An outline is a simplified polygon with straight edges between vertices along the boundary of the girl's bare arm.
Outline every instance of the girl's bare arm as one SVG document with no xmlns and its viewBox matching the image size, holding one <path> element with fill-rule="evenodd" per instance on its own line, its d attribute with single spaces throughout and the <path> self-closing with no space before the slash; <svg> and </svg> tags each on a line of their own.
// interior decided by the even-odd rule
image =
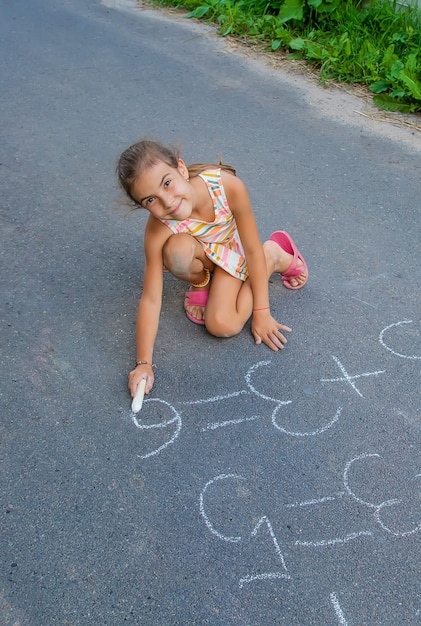
<svg viewBox="0 0 421 626">
<path fill-rule="evenodd" d="M 150 391 L 154 382 L 154 375 L 152 367 L 154 346 L 158 330 L 159 319 L 162 303 L 163 281 L 163 271 L 162 250 L 165 242 L 171 234 L 167 227 L 151 216 L 148 220 L 145 230 L 144 239 L 145 255 L 144 278 L 142 293 L 139 303 L 136 325 L 136 361 L 145 361 L 130 372 L 128 385 L 132 396 L 134 396 L 138 385 L 141 379 L 146 377 L 146 394 Z"/>
</svg>

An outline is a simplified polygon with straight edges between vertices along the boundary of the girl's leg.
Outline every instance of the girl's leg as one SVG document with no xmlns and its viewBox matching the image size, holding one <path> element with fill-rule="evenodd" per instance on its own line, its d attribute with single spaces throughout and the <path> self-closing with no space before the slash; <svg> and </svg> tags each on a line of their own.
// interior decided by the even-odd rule
<svg viewBox="0 0 421 626">
<path fill-rule="evenodd" d="M 172 273 L 177 278 L 191 284 L 200 284 L 206 277 L 205 269 L 212 271 L 214 266 L 205 254 L 201 245 L 190 235 L 182 233 L 172 235 L 167 241 L 163 249 L 163 263 L 166 269 Z M 198 319 L 204 319 L 204 307 L 186 305 L 186 310 L 194 317 Z M 207 286 L 200 290 L 209 290 L 209 283 Z"/>
<path fill-rule="evenodd" d="M 253 301 L 251 290 L 248 279 L 244 282 L 239 279 L 232 276 L 220 267 L 215 266 L 206 311 L 205 323 L 207 329 L 210 334 L 220 337 L 230 337 L 239 334 L 252 313 Z"/>
<path fill-rule="evenodd" d="M 221 268 L 216 266 L 214 270 L 212 285 L 206 310 L 206 328 L 211 334 L 222 337 L 234 336 L 240 332 L 251 315 L 253 307 L 253 296 L 249 280 L 243 282 L 230 275 Z M 293 259 L 293 255 L 289 254 L 273 241 L 269 240 L 263 244 L 267 272 L 266 281 L 274 272 L 282 274 L 289 268 Z M 290 279 L 292 285 L 304 283 L 307 275 L 303 272 L 294 279 Z M 298 260 L 297 267 L 303 264 Z"/>
<path fill-rule="evenodd" d="M 209 332 L 217 336 L 232 336 L 239 333 L 252 313 L 253 301 L 251 288 L 248 279 L 244 282 L 230 275 L 221 268 L 213 265 L 204 252 L 202 246 L 189 234 L 178 234 L 170 236 L 163 249 L 163 262 L 165 267 L 177 278 L 184 281 L 197 284 L 203 281 L 206 277 L 205 268 L 214 272 L 210 294 L 206 309 L 206 326 Z M 293 257 L 272 241 L 266 241 L 263 246 L 266 262 L 267 273 L 266 280 L 275 272 L 283 273 L 291 264 Z M 186 308 L 195 318 L 204 319 L 204 307 L 194 306 L 187 306 Z M 301 284 L 305 279 L 305 273 L 291 280 Z M 203 290 L 209 290 L 208 284 Z"/>
</svg>

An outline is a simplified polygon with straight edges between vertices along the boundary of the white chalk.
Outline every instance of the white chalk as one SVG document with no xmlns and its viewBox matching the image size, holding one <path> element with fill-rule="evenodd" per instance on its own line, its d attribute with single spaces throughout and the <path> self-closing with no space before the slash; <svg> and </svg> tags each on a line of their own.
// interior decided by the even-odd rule
<svg viewBox="0 0 421 626">
<path fill-rule="evenodd" d="M 137 388 L 136 393 L 132 401 L 131 408 L 132 412 L 136 414 L 137 413 L 141 410 L 143 402 L 145 391 L 146 379 L 143 378 L 140 382 Z"/>
</svg>

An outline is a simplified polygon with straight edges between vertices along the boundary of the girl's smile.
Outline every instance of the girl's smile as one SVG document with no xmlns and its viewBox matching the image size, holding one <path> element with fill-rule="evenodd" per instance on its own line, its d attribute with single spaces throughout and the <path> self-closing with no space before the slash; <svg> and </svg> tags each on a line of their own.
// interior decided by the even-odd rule
<svg viewBox="0 0 421 626">
<path fill-rule="evenodd" d="M 173 211 L 171 211 L 170 215 L 171 217 L 176 219 L 178 214 L 180 213 L 182 207 L 183 201 L 181 200 L 177 206 Z"/>
</svg>

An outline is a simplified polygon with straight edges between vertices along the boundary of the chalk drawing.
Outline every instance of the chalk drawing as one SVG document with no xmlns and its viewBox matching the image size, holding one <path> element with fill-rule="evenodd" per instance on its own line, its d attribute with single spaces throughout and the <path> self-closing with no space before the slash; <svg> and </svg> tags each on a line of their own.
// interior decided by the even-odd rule
<svg viewBox="0 0 421 626">
<path fill-rule="evenodd" d="M 343 480 L 344 486 L 347 492 L 355 501 L 359 503 L 375 509 L 377 505 L 366 501 L 358 497 L 351 489 L 349 485 L 349 481 L 348 477 L 351 467 L 358 461 L 362 459 L 373 458 L 380 458 L 380 455 L 376 453 L 365 453 L 367 454 L 362 454 L 350 460 L 346 465 L 343 474 Z"/>
<path fill-rule="evenodd" d="M 286 505 L 286 508 L 291 508 L 304 507 L 311 506 L 319 504 L 322 504 L 326 502 L 332 501 L 336 499 L 334 496 L 329 496 L 321 498 L 310 500 L 309 501 L 297 502 L 289 504 Z"/>
<path fill-rule="evenodd" d="M 279 431 L 289 436 L 300 437 L 316 436 L 322 434 L 339 420 L 343 409 L 339 406 L 334 416 L 319 428 L 307 431 L 298 431 L 282 426 L 281 417 L 283 416 L 282 407 L 292 403 L 292 401 L 278 398 L 259 392 L 252 381 L 253 374 L 260 368 L 270 365 L 271 360 L 259 362 L 251 366 L 245 375 L 246 389 L 235 391 L 231 393 L 176 403 L 184 407 L 205 404 L 212 404 L 237 397 L 252 394 L 264 401 L 276 404 L 271 413 L 272 425 Z M 182 422 L 180 414 L 175 407 L 164 400 L 157 399 L 145 400 L 145 405 L 151 402 L 160 402 L 167 406 L 173 413 L 173 418 L 156 424 L 147 424 L 140 422 L 134 414 L 131 419 L 138 429 L 145 431 L 164 428 L 174 425 L 175 429 L 166 442 L 148 453 L 139 457 L 145 459 L 156 455 L 173 443 L 179 436 L 182 426 Z M 350 375 L 336 356 L 332 355 L 343 376 L 332 378 L 320 378 L 321 383 L 330 383 L 341 382 L 349 385 L 360 397 L 365 398 L 357 386 L 355 381 L 366 377 L 377 376 L 386 372 L 385 370 L 379 370 Z M 202 428 L 202 432 L 212 432 L 221 428 L 237 426 L 244 423 L 261 419 L 261 415 L 238 417 L 221 421 L 210 422 Z M 387 345 L 384 336 L 390 329 L 399 327 L 405 324 L 411 324 L 413 320 L 403 320 L 389 325 L 382 330 L 379 336 L 381 345 L 396 356 L 407 359 L 421 359 L 421 356 L 398 353 Z"/>
<path fill-rule="evenodd" d="M 258 574 L 248 575 L 240 579 L 239 584 L 241 589 L 245 583 L 250 583 L 257 580 L 284 579 L 288 580 L 292 579 L 288 573 L 284 558 L 282 554 L 276 537 L 269 519 L 264 515 L 259 521 L 251 533 L 252 538 L 256 536 L 261 526 L 265 524 L 268 530 L 274 545 L 276 553 L 281 563 L 282 571 L 270 572 L 266 572 Z"/>
<path fill-rule="evenodd" d="M 249 368 L 245 375 L 246 388 L 226 394 L 174 403 L 183 408 L 183 413 L 188 415 L 185 407 L 209 404 L 213 405 L 230 399 L 250 395 L 256 396 L 265 403 L 269 403 L 276 406 L 270 409 L 270 418 L 273 425 L 277 430 L 289 436 L 300 437 L 316 436 L 321 434 L 331 427 L 338 421 L 342 411 L 342 407 L 338 408 L 335 415 L 319 428 L 308 431 L 296 431 L 285 428 L 281 424 L 281 408 L 292 403 L 292 401 L 273 397 L 259 392 L 252 382 L 252 375 L 260 368 L 270 365 L 272 361 L 260 361 Z M 142 412 L 138 414 L 132 414 L 131 418 L 136 428 L 144 432 L 168 428 L 174 425 L 174 432 L 170 431 L 166 442 L 150 452 L 139 456 L 142 460 L 158 454 L 176 441 L 179 436 L 183 424 L 180 412 L 172 405 L 166 401 L 158 398 L 144 400 Z M 172 411 L 173 417 L 169 419 L 152 424 L 148 424 L 141 420 L 140 415 L 146 416 L 152 402 L 161 403 Z M 236 426 L 243 423 L 255 421 L 262 418 L 262 415 L 253 415 L 220 421 L 210 422 L 200 430 L 204 432 L 211 432 L 226 427 Z"/>
<path fill-rule="evenodd" d="M 205 521 L 206 525 L 212 534 L 213 534 L 224 541 L 236 543 L 242 540 L 242 536 L 227 536 L 223 534 L 216 530 L 211 522 L 207 513 L 205 507 L 204 497 L 207 490 L 218 481 L 227 480 L 246 480 L 241 475 L 233 474 L 220 474 L 207 482 L 200 495 L 200 512 Z"/>
<path fill-rule="evenodd" d="M 208 398 L 204 399 L 200 399 L 189 401 L 184 401 L 180 403 L 183 405 L 194 405 L 210 403 L 214 403 L 223 400 L 249 393 L 245 390 L 241 390 L 236 392 L 224 395 L 215 396 Z"/>
<path fill-rule="evenodd" d="M 337 617 L 338 617 L 339 624 L 342 626 L 347 626 L 347 622 L 344 615 L 335 593 L 331 593 L 330 595 L 330 599 Z"/>
<path fill-rule="evenodd" d="M 268 401 L 274 402 L 279 405 L 283 405 L 290 404 L 292 401 L 285 401 L 265 395 L 260 392 L 252 385 L 251 378 L 253 373 L 258 369 L 264 366 L 270 365 L 272 361 L 268 360 L 269 361 L 261 361 L 250 367 L 248 371 L 245 376 L 246 385 L 251 392 L 261 398 Z"/>
<path fill-rule="evenodd" d="M 362 473 L 353 475 L 353 470 L 358 464 L 382 458 L 378 453 L 365 453 L 354 457 L 345 464 L 342 474 L 343 489 L 335 493 L 283 504 L 286 511 L 294 510 L 293 519 L 301 538 L 297 540 L 289 534 L 286 548 L 293 555 L 295 551 L 333 549 L 345 546 L 349 543 L 375 539 L 377 533 L 385 534 L 386 538 L 405 539 L 421 532 L 421 520 L 416 509 L 410 508 L 419 501 L 401 495 L 411 493 L 411 489 L 399 491 L 397 498 L 392 497 L 371 499 L 371 483 L 361 478 Z M 209 414 L 209 422 L 201 428 L 201 433 L 211 433 L 224 428 L 233 428 L 268 417 L 273 427 L 284 435 L 300 438 L 321 435 L 337 423 L 345 411 L 342 406 L 332 410 L 330 416 L 324 415 L 320 426 L 307 431 L 285 427 L 297 413 L 293 400 L 276 397 L 270 391 L 262 394 L 253 378 L 257 373 L 272 363 L 270 359 L 253 364 L 244 374 L 245 388 L 220 395 L 176 402 L 174 406 L 162 399 L 146 399 L 142 410 L 143 420 L 138 415 L 132 414 L 133 425 L 144 433 L 163 432 L 166 438 L 165 442 L 138 458 L 145 459 L 158 455 L 178 439 L 183 425 L 182 417 L 189 417 L 189 407 L 210 405 L 210 409 L 203 410 L 203 415 Z M 253 560 L 248 572 L 237 579 L 239 588 L 269 581 L 292 581 L 284 555 L 268 514 L 253 518 L 248 528 L 248 511 L 236 510 L 238 527 L 232 530 L 233 518 L 223 518 L 227 511 L 217 498 L 230 484 L 248 481 L 242 474 L 229 472 L 219 474 L 206 482 L 199 495 L 199 510 L 207 529 L 212 536 L 228 544 L 241 545 L 234 553 L 244 554 L 244 545 L 249 558 L 248 548 L 253 547 Z M 386 374 L 386 370 L 367 371 L 351 375 L 337 356 L 331 355 L 341 374 L 336 377 L 319 379 L 321 385 L 342 383 L 352 389 L 359 397 L 364 398 L 358 381 Z M 396 330 L 412 324 L 412 320 L 402 320 L 382 328 L 378 338 L 381 346 L 397 357 L 409 360 L 420 360 L 421 356 L 392 349 L 390 335 Z M 217 404 L 239 398 L 239 409 L 235 417 L 213 422 L 213 407 L 217 416 L 231 414 Z M 154 407 L 152 403 L 160 403 L 170 414 L 169 418 L 153 423 L 147 423 L 148 408 Z M 336 592 L 328 596 L 339 626 L 349 626 Z M 264 371 L 259 380 L 265 380 L 264 385 L 273 384 L 277 390 L 286 388 L 275 378 L 264 377 Z M 332 522 L 353 525 L 345 530 L 344 526 L 335 530 L 325 531 Z M 253 397 L 250 406 L 258 404 L 252 415 L 248 415 L 248 398 Z M 266 563 L 274 559 L 274 564 L 257 567 L 264 553 Z M 267 539 L 273 559 L 267 557 Z M 383 473 L 381 478 L 389 480 L 389 473 Z M 421 479 L 421 473 L 416 473 L 415 480 Z M 362 495 L 354 484 L 359 482 Z M 303 527 L 309 529 L 303 537 Z M 357 518 L 355 503 L 359 505 Z M 245 416 L 240 410 L 245 405 Z M 415 613 L 418 617 L 421 613 L 418 608 Z M 367 512 L 362 516 L 363 506 Z M 256 403 L 255 397 L 262 403 Z"/>
<path fill-rule="evenodd" d="M 277 406 L 274 410 L 272 414 L 272 422 L 275 427 L 282 432 L 289 435 L 297 437 L 315 436 L 321 434 L 334 425 L 338 420 L 342 411 L 342 407 L 339 407 L 335 415 L 332 420 L 331 420 L 322 427 L 318 429 L 312 431 L 296 432 L 288 430 L 280 426 L 277 421 L 277 416 L 280 406 Z"/>
<path fill-rule="evenodd" d="M 253 421 L 257 419 L 260 419 L 260 416 L 250 416 L 252 417 L 244 418 L 240 418 L 231 420 L 227 420 L 223 422 L 210 423 L 206 427 L 202 428 L 202 432 L 209 430 L 215 430 L 222 427 L 239 424 L 244 422 Z"/>
<path fill-rule="evenodd" d="M 173 418 L 165 421 L 152 424 L 143 424 L 139 422 L 138 415 L 133 413 L 132 416 L 132 420 L 136 427 L 137 428 L 144 431 L 158 429 L 160 430 L 172 425 L 175 424 L 175 431 L 166 442 L 154 450 L 144 455 L 138 455 L 142 460 L 157 454 L 166 448 L 176 440 L 180 433 L 182 425 L 182 421 L 180 416 L 174 407 L 164 400 L 156 399 L 149 399 L 144 402 L 144 406 L 150 403 L 161 403 L 168 407 L 173 412 L 174 416 Z"/>
<path fill-rule="evenodd" d="M 218 396 L 213 396 L 209 398 L 182 402 L 183 406 L 209 403 L 213 403 L 246 394 L 250 393 L 267 402 L 274 403 L 275 407 L 271 415 L 271 420 L 274 427 L 278 430 L 290 436 L 300 437 L 315 436 L 321 434 L 325 431 L 333 426 L 339 419 L 342 410 L 341 406 L 337 411 L 334 417 L 321 427 L 315 430 L 300 432 L 290 430 L 283 427 L 279 424 L 279 412 L 282 407 L 293 403 L 291 400 L 284 400 L 263 394 L 256 389 L 252 382 L 252 376 L 258 369 L 271 364 L 271 360 L 259 362 L 250 367 L 245 376 L 245 379 L 248 390 L 241 390 L 230 394 Z M 238 424 L 258 419 L 262 416 L 255 415 L 250 417 L 227 420 L 220 422 L 209 423 L 201 431 L 212 431 L 224 427 Z"/>
<path fill-rule="evenodd" d="M 354 466 L 361 461 L 382 458 L 378 453 L 364 453 L 353 458 L 345 464 L 342 476 L 344 490 L 332 495 L 284 504 L 286 509 L 301 509 L 320 506 L 333 506 L 338 499 L 349 498 L 353 501 L 368 508 L 372 513 L 372 518 L 380 529 L 395 537 L 404 538 L 421 531 L 421 523 L 405 530 L 397 530 L 390 527 L 384 520 L 382 516 L 384 511 L 394 507 L 400 507 L 403 503 L 401 499 L 397 498 L 385 500 L 381 502 L 373 502 L 358 495 L 350 485 L 351 473 Z M 256 538 L 257 534 L 264 529 L 268 531 L 281 567 L 276 571 L 249 574 L 242 577 L 239 582 L 240 588 L 249 583 L 260 580 L 291 579 L 278 541 L 268 516 L 264 515 L 259 520 L 250 533 L 249 539 Z M 200 512 L 210 532 L 219 539 L 227 542 L 238 543 L 248 538 L 239 534 L 229 535 L 222 533 L 211 520 L 212 516 L 205 502 L 206 493 L 216 483 L 229 480 L 244 481 L 245 477 L 239 474 L 229 473 L 231 474 L 220 474 L 207 482 L 200 495 L 199 504 Z M 297 548 L 319 548 L 340 546 L 353 541 L 374 537 L 375 533 L 372 529 L 365 528 L 339 536 L 326 538 L 319 540 L 295 540 L 292 545 Z M 333 593 L 331 600 L 339 619 L 344 619 L 338 603 L 334 601 L 335 596 Z M 415 474 L 415 480 L 421 478 L 421 474 Z M 310 520 L 312 530 L 314 530 L 314 520 Z"/>
<path fill-rule="evenodd" d="M 287 570 L 284 558 L 282 554 L 271 524 L 269 520 L 266 516 L 263 516 L 252 531 L 250 536 L 256 536 L 260 528 L 264 524 L 266 524 L 275 547 L 278 556 L 282 564 L 284 570 L 287 571 Z"/>
<path fill-rule="evenodd" d="M 290 579 L 290 576 L 285 574 L 281 572 L 272 572 L 270 573 L 263 573 L 254 575 L 246 576 L 240 579 L 239 583 L 239 587 L 242 588 L 244 584 L 252 582 L 258 580 L 262 580 L 285 579 Z"/>
<path fill-rule="evenodd" d="M 262 527 L 266 527 L 274 546 L 276 554 L 281 564 L 281 570 L 243 576 L 239 581 L 240 589 L 246 584 L 258 580 L 281 579 L 290 580 L 285 561 L 271 523 L 267 516 L 262 516 L 251 532 L 250 538 L 255 538 Z M 199 502 L 199 509 L 207 527 L 212 534 L 223 541 L 233 543 L 237 543 L 243 540 L 242 535 L 226 535 L 216 529 L 210 518 L 205 505 L 205 493 L 217 482 L 229 480 L 246 480 L 243 476 L 236 474 L 220 474 L 207 482 L 200 495 Z"/>
<path fill-rule="evenodd" d="M 394 499 L 387 501 L 383 502 L 376 507 L 375 516 L 376 520 L 384 530 L 392 534 L 397 537 L 406 537 L 415 534 L 421 530 L 421 523 L 414 528 L 410 530 L 402 532 L 397 532 L 388 527 L 382 520 L 381 515 L 380 515 L 383 509 L 389 507 L 398 506 L 402 504 L 402 499 Z"/>
<path fill-rule="evenodd" d="M 381 501 L 371 501 L 370 496 L 360 494 L 354 484 L 355 478 L 351 473 L 358 463 L 382 458 L 378 453 L 364 453 L 353 458 L 345 464 L 342 475 L 343 490 L 333 494 L 283 504 L 286 510 L 296 509 L 295 521 L 300 510 L 310 527 L 309 538 L 290 541 L 293 549 L 316 549 L 346 545 L 350 542 L 374 538 L 376 529 L 396 538 L 405 538 L 421 532 L 421 524 L 414 515 L 408 522 L 406 505 L 410 500 L 401 497 L 385 499 Z M 282 425 L 282 419 L 294 410 L 293 401 L 264 393 L 258 390 L 252 378 L 260 369 L 270 365 L 271 360 L 257 362 L 249 368 L 244 377 L 245 388 L 222 395 L 177 402 L 180 411 L 164 400 L 158 399 L 145 400 L 143 414 L 154 403 L 160 403 L 170 411 L 171 417 L 157 423 L 147 424 L 133 414 L 132 421 L 139 430 L 146 432 L 168 429 L 167 440 L 153 450 L 139 457 L 145 459 L 157 455 L 177 440 L 182 428 L 181 414 L 188 415 L 188 406 L 215 405 L 215 414 L 224 414 L 216 404 L 235 398 L 242 398 L 252 395 L 262 400 L 262 409 L 269 407 L 268 414 L 275 429 L 288 436 L 303 437 L 320 435 L 337 423 L 344 409 L 338 406 L 335 415 L 331 416 L 318 428 L 307 431 L 288 429 Z M 218 539 L 231 544 L 253 542 L 254 547 L 261 536 L 268 537 L 273 547 L 277 564 L 272 571 L 261 571 L 255 567 L 250 567 L 254 572 L 241 576 L 238 583 L 240 588 L 258 581 L 291 580 L 280 545 L 268 515 L 263 515 L 247 529 L 247 517 L 240 512 L 237 521 L 241 526 L 242 532 L 222 531 L 223 524 L 228 523 L 228 519 L 215 522 L 217 509 L 211 510 L 218 496 L 218 486 L 224 490 L 226 484 L 248 480 L 240 473 L 221 473 L 206 482 L 199 495 L 199 510 L 209 532 Z M 331 507 L 335 506 L 340 499 L 340 511 L 352 505 L 350 521 L 361 526 L 368 525 L 373 528 L 357 528 L 354 532 L 332 533 L 329 537 L 315 538 L 313 533 L 319 528 L 325 529 L 330 525 L 325 523 L 325 509 L 321 508 L 311 515 L 311 507 L 328 507 L 328 522 L 332 519 Z M 357 374 L 349 374 L 338 357 L 331 355 L 341 374 L 337 377 L 320 379 L 320 383 L 345 383 L 361 398 L 365 398 L 355 382 L 368 377 L 375 377 L 385 374 L 386 370 L 367 371 Z M 251 415 L 241 415 L 220 421 L 209 421 L 201 430 L 204 434 L 223 428 L 232 428 L 264 418 L 263 410 Z M 419 360 L 421 356 L 399 352 L 391 348 L 386 341 L 388 333 L 405 325 L 412 324 L 412 320 L 403 320 L 386 326 L 379 334 L 380 345 L 396 356 L 410 360 Z M 336 593 L 332 592 L 329 598 L 339 624 L 344 626 L 348 624 Z M 366 523 L 361 522 L 362 517 L 354 518 L 355 503 L 367 508 Z M 371 488 L 366 481 L 360 480 L 362 489 Z M 284 388 L 276 381 L 272 381 L 277 389 Z M 344 518 L 336 515 L 335 522 Z M 417 473 L 415 479 L 421 478 L 421 473 Z M 224 509 L 219 508 L 219 517 Z M 367 524 L 367 520 L 372 520 L 373 524 Z M 303 532 L 301 523 L 298 531 Z M 292 406 L 285 410 L 286 405 Z"/>
<path fill-rule="evenodd" d="M 384 522 L 382 515 L 383 510 L 393 507 L 398 507 L 403 505 L 402 499 L 396 498 L 383 501 L 378 503 L 369 501 L 357 495 L 355 491 L 350 487 L 349 480 L 349 474 L 354 464 L 362 460 L 374 458 L 382 458 L 378 453 L 367 453 L 357 456 L 346 463 L 343 473 L 343 481 L 345 492 L 339 492 L 335 495 L 306 501 L 287 504 L 285 508 L 294 508 L 320 505 L 329 502 L 333 502 L 338 498 L 342 498 L 346 495 L 350 496 L 352 500 L 369 508 L 373 513 L 373 518 L 380 528 L 388 533 L 401 538 L 407 537 L 421 531 L 421 522 L 408 530 L 402 531 L 396 531 Z M 367 529 L 352 533 L 341 537 L 329 538 L 317 541 L 310 541 L 297 540 L 293 545 L 304 547 L 317 547 L 330 546 L 347 543 L 354 540 L 365 537 L 371 537 L 374 535 L 373 531 Z M 414 478 L 420 478 L 419 473 Z"/>
<path fill-rule="evenodd" d="M 342 537 L 331 539 L 327 539 L 316 541 L 303 541 L 299 540 L 295 541 L 295 546 L 310 547 L 320 547 L 331 546 L 348 543 L 350 541 L 364 537 L 369 537 L 374 534 L 370 531 L 360 531 L 358 532 L 350 533 Z"/>
<path fill-rule="evenodd" d="M 321 382 L 345 382 L 349 384 L 360 397 L 364 397 L 363 395 L 355 385 L 354 380 L 364 377 L 373 376 L 377 376 L 381 374 L 385 373 L 385 370 L 370 372 L 354 375 L 349 375 L 342 364 L 336 356 L 332 355 L 332 357 L 335 361 L 340 369 L 344 377 L 333 378 L 327 379 L 321 379 Z"/>
<path fill-rule="evenodd" d="M 264 366 L 270 365 L 272 361 L 262 361 L 255 364 L 249 368 L 245 375 L 245 380 L 247 389 L 240 390 L 235 392 L 223 395 L 215 396 L 208 398 L 182 402 L 183 405 L 193 405 L 209 403 L 214 403 L 242 395 L 253 394 L 263 400 L 275 403 L 277 405 L 286 405 L 291 404 L 291 400 L 284 400 L 265 395 L 257 390 L 251 383 L 251 376 L 256 370 Z M 227 423 L 225 422 L 221 424 Z"/>
<path fill-rule="evenodd" d="M 382 514 L 383 510 L 392 507 L 397 507 L 403 503 L 401 498 L 391 499 L 378 503 L 374 503 L 363 499 L 356 495 L 355 491 L 349 486 L 349 473 L 354 464 L 362 460 L 372 458 L 381 458 L 379 454 L 373 453 L 368 454 L 362 454 L 352 459 L 346 464 L 343 475 L 343 480 L 344 486 L 348 494 L 357 502 L 374 510 L 374 518 L 383 530 L 397 537 L 407 537 L 421 531 L 421 523 L 408 530 L 399 532 L 393 530 L 383 521 Z M 418 473 L 415 478 L 419 477 Z"/>
<path fill-rule="evenodd" d="M 384 335 L 392 328 L 396 328 L 405 324 L 413 324 L 412 320 L 403 320 L 398 322 L 391 324 L 382 330 L 379 336 L 380 343 L 385 349 L 389 351 L 396 356 L 406 359 L 413 360 L 417 360 L 421 359 L 421 356 L 417 355 L 409 355 L 400 353 L 395 351 L 387 345 L 384 339 Z"/>
</svg>

